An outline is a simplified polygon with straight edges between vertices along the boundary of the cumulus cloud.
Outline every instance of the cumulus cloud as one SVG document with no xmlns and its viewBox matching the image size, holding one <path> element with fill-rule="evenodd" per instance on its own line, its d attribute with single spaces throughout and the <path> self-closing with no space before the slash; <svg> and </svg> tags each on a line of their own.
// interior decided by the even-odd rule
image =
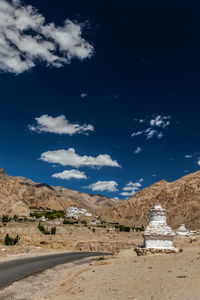
<svg viewBox="0 0 200 300">
<path fill-rule="evenodd" d="M 150 128 L 149 128 L 145 130 L 145 134 L 147 139 L 150 139 L 157 134 L 157 130 Z"/>
<path fill-rule="evenodd" d="M 150 120 L 150 126 L 157 127 L 165 128 L 170 125 L 170 121 L 171 117 L 169 116 L 164 116 L 158 115 L 156 116 Z"/>
<path fill-rule="evenodd" d="M 138 146 L 135 150 L 134 153 L 137 154 L 138 154 L 142 151 L 142 147 Z"/>
<path fill-rule="evenodd" d="M 163 132 L 170 124 L 171 117 L 169 116 L 165 116 L 157 115 L 150 118 L 150 120 L 147 116 L 145 119 L 134 119 L 134 121 L 138 123 L 143 125 L 144 128 L 141 130 L 134 132 L 133 132 L 131 136 L 134 137 L 142 135 L 146 137 L 147 140 L 152 139 L 150 138 L 156 137 L 159 139 L 160 139 L 164 136 L 164 132 Z"/>
<path fill-rule="evenodd" d="M 31 131 L 35 131 L 39 133 L 46 132 L 58 134 L 65 134 L 72 135 L 80 133 L 78 134 L 88 134 L 88 131 L 94 131 L 94 127 L 91 125 L 86 125 L 88 124 L 81 125 L 77 123 L 71 123 L 66 119 L 64 115 L 62 115 L 55 117 L 50 116 L 46 115 L 43 115 L 35 119 L 37 124 L 36 126 L 32 125 L 28 126 Z"/>
<path fill-rule="evenodd" d="M 66 150 L 61 150 L 49 151 L 42 153 L 40 159 L 49 163 L 53 163 L 53 164 L 57 163 L 63 166 L 71 166 L 76 168 L 83 167 L 88 167 L 95 168 L 108 166 L 113 167 L 120 167 L 120 166 L 116 160 L 112 160 L 112 159 L 109 155 L 105 154 L 101 154 L 96 157 L 89 156 L 85 155 L 81 156 L 76 153 L 74 148 L 70 148 Z"/>
<path fill-rule="evenodd" d="M 134 182 L 134 183 L 131 181 L 127 184 L 126 185 L 123 189 L 123 192 L 120 193 L 120 195 L 128 197 L 132 196 L 139 190 L 142 185 L 141 183 L 143 182 L 143 178 L 141 178 L 138 182 Z"/>
<path fill-rule="evenodd" d="M 70 170 L 66 170 L 62 172 L 53 174 L 52 176 L 53 178 L 57 178 L 65 180 L 76 179 L 87 179 L 87 177 L 84 172 L 79 171 L 74 169 Z"/>
<path fill-rule="evenodd" d="M 113 181 L 97 181 L 96 183 L 90 184 L 87 188 L 91 189 L 93 191 L 100 191 L 117 192 L 118 190 L 118 186 L 117 182 Z"/>
<path fill-rule="evenodd" d="M 87 97 L 88 95 L 88 94 L 83 92 L 83 93 L 80 94 L 80 97 L 83 98 Z"/>
<path fill-rule="evenodd" d="M 4 0 L 0 0 L 0 71 L 9 72 L 19 74 L 35 66 L 37 61 L 45 62 L 47 66 L 60 67 L 71 62 L 71 58 L 77 58 L 81 60 L 92 56 L 93 52 L 93 46 L 88 43 L 82 36 L 83 24 L 78 24 L 67 19 L 62 26 L 57 26 L 53 23 L 47 24 L 45 22 L 45 17 L 40 14 L 37 9 L 30 5 L 27 6 L 22 4 L 20 0 L 12 0 L 8 1 Z"/>
</svg>

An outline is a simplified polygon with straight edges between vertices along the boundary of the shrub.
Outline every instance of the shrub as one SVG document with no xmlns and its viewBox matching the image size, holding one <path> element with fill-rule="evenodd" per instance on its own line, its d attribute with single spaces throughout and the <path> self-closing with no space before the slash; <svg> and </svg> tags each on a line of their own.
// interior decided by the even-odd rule
<svg viewBox="0 0 200 300">
<path fill-rule="evenodd" d="M 10 222 L 11 220 L 11 218 L 7 215 L 3 215 L 2 220 L 3 223 Z"/>
<path fill-rule="evenodd" d="M 122 232 L 130 232 L 130 229 L 132 229 L 128 226 L 120 225 L 116 225 L 115 228 Z"/>
<path fill-rule="evenodd" d="M 96 231 L 95 228 L 92 228 L 93 233 L 97 232 Z"/>
<path fill-rule="evenodd" d="M 38 228 L 42 233 L 46 235 L 51 235 L 49 234 L 54 235 L 56 234 L 56 227 L 52 227 L 50 231 L 49 231 L 43 226 L 39 223 Z"/>
<path fill-rule="evenodd" d="M 32 217 L 36 217 L 38 219 L 42 217 L 43 216 L 47 219 L 53 220 L 54 219 L 63 218 L 65 215 L 65 211 L 63 210 L 57 210 L 59 211 L 54 210 L 48 211 L 44 211 L 44 208 L 42 211 L 38 212 L 34 212 L 30 213 L 31 218 Z"/>
<path fill-rule="evenodd" d="M 142 227 L 137 227 L 135 228 L 136 232 L 140 231 L 141 232 L 145 230 L 143 224 Z"/>
<path fill-rule="evenodd" d="M 14 215 L 14 220 L 17 221 L 19 217 L 17 216 L 19 215 Z"/>
<path fill-rule="evenodd" d="M 42 226 L 39 222 L 38 228 L 42 233 L 46 235 L 50 235 L 50 232 L 47 230 L 46 230 L 44 226 Z"/>
<path fill-rule="evenodd" d="M 78 224 L 78 221 L 74 221 L 69 219 L 65 219 L 63 222 L 63 224 L 73 225 L 74 224 Z"/>
<path fill-rule="evenodd" d="M 4 241 L 4 244 L 10 246 L 16 245 L 20 239 L 18 235 L 14 238 L 12 238 L 8 235 L 10 234 L 7 234 Z"/>
<path fill-rule="evenodd" d="M 56 227 L 52 227 L 51 230 L 51 234 L 54 235 L 56 234 Z"/>
</svg>

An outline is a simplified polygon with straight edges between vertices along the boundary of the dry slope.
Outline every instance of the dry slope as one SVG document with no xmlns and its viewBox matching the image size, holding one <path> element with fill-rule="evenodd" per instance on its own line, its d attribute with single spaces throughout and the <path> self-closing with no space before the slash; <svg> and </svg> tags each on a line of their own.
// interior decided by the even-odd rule
<svg viewBox="0 0 200 300">
<path fill-rule="evenodd" d="M 199 171 L 183 177 L 180 179 L 170 183 L 163 180 L 156 183 L 138 192 L 132 197 L 109 209 L 104 211 L 101 215 L 102 219 L 107 221 L 118 222 L 122 224 L 139 226 L 146 225 L 146 221 L 149 209 L 152 208 L 155 203 L 161 203 L 168 212 L 168 224 L 174 228 L 177 228 L 180 223 L 185 223 L 187 227 L 193 229 L 200 228 L 200 171 Z"/>
<path fill-rule="evenodd" d="M 21 177 L 15 177 L 7 175 L 4 170 L 0 168 L 0 215 L 5 214 L 13 215 L 28 216 L 30 212 L 29 208 L 30 206 L 41 207 L 46 207 L 57 210 L 64 209 L 68 208 L 71 204 L 87 209 L 93 213 L 99 214 L 104 208 L 109 207 L 117 203 L 118 201 L 114 199 L 110 199 L 106 197 L 99 195 L 90 195 L 88 194 L 70 190 L 62 187 L 53 187 L 47 184 L 43 183 L 36 183 L 28 179 Z"/>
</svg>

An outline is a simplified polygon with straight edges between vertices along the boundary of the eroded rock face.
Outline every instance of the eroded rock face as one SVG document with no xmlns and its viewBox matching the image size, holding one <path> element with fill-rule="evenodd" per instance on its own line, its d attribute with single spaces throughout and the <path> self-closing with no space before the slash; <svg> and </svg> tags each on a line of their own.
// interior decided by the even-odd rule
<svg viewBox="0 0 200 300">
<path fill-rule="evenodd" d="M 140 227 L 143 225 L 146 226 L 147 222 L 146 222 L 149 210 L 157 203 L 160 203 L 168 212 L 168 224 L 173 228 L 178 228 L 180 224 L 184 223 L 188 229 L 193 230 L 200 228 L 200 171 L 199 171 L 183 177 L 180 179 L 170 183 L 163 180 L 156 183 L 138 192 L 130 198 L 103 212 L 101 216 L 105 221 L 118 222 L 125 225 Z"/>
</svg>

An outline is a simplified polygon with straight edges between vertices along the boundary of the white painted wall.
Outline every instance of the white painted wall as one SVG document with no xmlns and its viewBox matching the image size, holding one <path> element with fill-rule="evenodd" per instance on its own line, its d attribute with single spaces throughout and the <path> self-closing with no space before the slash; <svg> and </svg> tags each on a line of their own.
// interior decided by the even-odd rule
<svg viewBox="0 0 200 300">
<path fill-rule="evenodd" d="M 164 240 L 154 237 L 156 238 L 149 237 L 145 237 L 144 240 L 144 244 L 146 248 L 161 249 L 169 249 L 173 248 L 173 240 L 171 239 L 162 239 Z"/>
</svg>

